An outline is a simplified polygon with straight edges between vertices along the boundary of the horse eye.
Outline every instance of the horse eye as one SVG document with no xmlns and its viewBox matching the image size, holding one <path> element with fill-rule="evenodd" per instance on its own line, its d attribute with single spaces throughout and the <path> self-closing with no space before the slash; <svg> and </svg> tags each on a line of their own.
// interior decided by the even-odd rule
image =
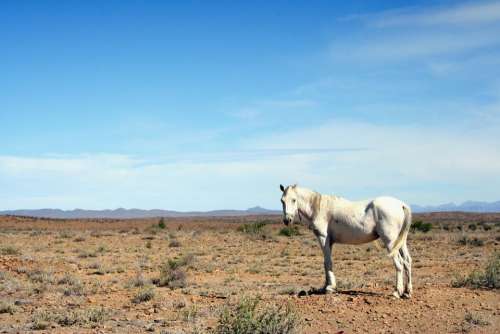
<svg viewBox="0 0 500 334">
<path fill-rule="evenodd" d="M 291 201 L 294 203 L 297 201 L 294 199 Z"/>
</svg>

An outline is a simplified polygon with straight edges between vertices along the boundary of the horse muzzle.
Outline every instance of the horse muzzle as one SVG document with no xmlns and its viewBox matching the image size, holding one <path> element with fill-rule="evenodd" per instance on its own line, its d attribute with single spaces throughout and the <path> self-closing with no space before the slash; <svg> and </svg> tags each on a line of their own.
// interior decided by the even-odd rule
<svg viewBox="0 0 500 334">
<path fill-rule="evenodd" d="M 283 221 L 284 225 L 288 226 L 290 223 L 291 225 L 292 219 L 288 217 L 284 217 Z"/>
</svg>

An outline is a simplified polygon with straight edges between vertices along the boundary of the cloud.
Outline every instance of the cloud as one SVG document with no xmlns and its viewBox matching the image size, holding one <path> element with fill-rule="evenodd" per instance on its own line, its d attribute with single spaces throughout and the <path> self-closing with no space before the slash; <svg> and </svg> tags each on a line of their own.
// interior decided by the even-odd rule
<svg viewBox="0 0 500 334">
<path fill-rule="evenodd" d="M 390 27 L 421 26 L 450 25 L 483 24 L 488 24 L 500 21 L 500 2 L 496 1 L 477 1 L 473 2 L 459 3 L 447 6 L 436 6 L 428 8 L 416 7 L 416 6 L 393 9 L 375 13 L 354 14 L 339 18 L 340 22 L 348 22 L 361 21 L 370 26 L 379 28 Z"/>
<path fill-rule="evenodd" d="M 481 2 L 479 3 L 468 3 L 452 6 L 427 9 L 413 8 L 405 8 L 378 13 L 357 15 L 344 18 L 344 22 L 361 22 L 365 23 L 361 28 L 364 33 L 357 38 L 345 40 L 340 36 L 333 41 L 328 52 L 335 61 L 354 61 L 358 62 L 387 61 L 408 61 L 430 57 L 445 56 L 456 56 L 487 48 L 500 46 L 500 36 L 497 32 L 500 28 L 500 2 Z M 439 67 L 437 71 L 443 70 Z"/>
<path fill-rule="evenodd" d="M 255 120 L 261 118 L 269 118 L 270 115 L 276 116 L 284 113 L 285 112 L 293 112 L 309 110 L 318 106 L 318 102 L 310 99 L 267 99 L 265 100 L 260 100 L 251 102 L 240 108 L 235 108 L 235 110 L 228 113 L 230 116 L 244 120 Z"/>
<path fill-rule="evenodd" d="M 397 12 L 384 13 L 372 16 L 365 16 L 364 19 L 366 19 L 372 24 L 377 27 L 423 26 L 446 25 L 483 24 L 495 22 L 500 22 L 500 2 L 495 2 L 489 1 L 487 2 L 470 2 L 446 7 L 442 7 L 424 10 L 404 10 Z"/>
<path fill-rule="evenodd" d="M 317 178 L 310 180 L 314 188 L 333 191 L 336 189 L 347 194 L 372 196 L 379 192 L 394 191 L 414 202 L 438 202 L 446 198 L 457 200 L 464 200 L 474 195 L 467 191 L 460 195 L 464 198 L 455 198 L 442 184 L 460 185 L 462 187 L 476 187 L 480 185 L 484 192 L 481 196 L 498 196 L 497 189 L 500 185 L 500 181 L 491 181 L 498 178 L 500 167 L 500 149 L 492 145 L 492 141 L 499 141 L 498 126 L 473 130 L 464 128 L 453 130 L 448 127 L 429 127 L 405 125 L 380 125 L 369 123 L 338 120 L 333 120 L 325 124 L 317 127 L 276 135 L 247 143 L 252 146 L 269 148 L 306 147 L 322 147 L 335 144 L 341 146 L 350 145 L 354 146 L 369 145 L 371 150 L 331 156 L 324 154 L 318 155 L 315 167 Z"/>
<path fill-rule="evenodd" d="M 333 44 L 330 52 L 334 59 L 342 59 L 359 60 L 369 58 L 370 61 L 391 60 L 403 60 L 407 61 L 416 58 L 440 55 L 452 55 L 491 46 L 500 45 L 500 38 L 497 33 L 480 31 L 464 32 L 460 33 L 460 38 L 457 38 L 457 33 L 452 31 L 447 32 L 410 32 L 404 36 L 400 35 L 385 37 L 376 37 L 360 44 Z"/>
<path fill-rule="evenodd" d="M 284 133 L 255 135 L 245 141 L 239 151 L 208 154 L 182 159 L 163 159 L 159 156 L 144 158 L 120 155 L 101 155 L 37 157 L 0 157 L 0 193 L 1 209 L 56 207 L 67 209 L 78 207 L 98 209 L 122 207 L 158 208 L 182 210 L 204 210 L 224 208 L 244 208 L 257 205 L 279 208 L 279 194 L 277 186 L 281 183 L 298 183 L 326 193 L 334 193 L 354 199 L 368 198 L 383 194 L 398 196 L 411 203 L 434 204 L 446 201 L 483 200 L 497 200 L 500 183 L 500 148 L 492 144 L 499 141 L 498 126 L 487 125 L 476 129 L 465 127 L 452 129 L 439 126 L 389 125 L 338 119 L 333 119 L 323 124 Z"/>
</svg>

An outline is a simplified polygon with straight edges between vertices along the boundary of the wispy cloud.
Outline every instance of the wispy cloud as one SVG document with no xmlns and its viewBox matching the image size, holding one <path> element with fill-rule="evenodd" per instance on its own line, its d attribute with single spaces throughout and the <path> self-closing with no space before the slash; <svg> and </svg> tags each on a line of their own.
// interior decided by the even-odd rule
<svg viewBox="0 0 500 334">
<path fill-rule="evenodd" d="M 366 13 L 354 14 L 339 18 L 339 21 L 346 22 L 361 21 L 370 26 L 382 28 L 383 27 L 425 26 L 446 25 L 481 24 L 487 24 L 500 21 L 500 2 L 496 1 L 474 1 L 476 2 L 457 3 L 445 6 L 437 6 L 424 8 L 415 6 L 398 8 L 374 13 Z"/>
<path fill-rule="evenodd" d="M 496 22 L 500 22 L 500 2 L 491 1 L 485 2 L 472 2 L 443 7 L 439 7 L 431 9 L 422 9 L 404 10 L 397 12 L 382 13 L 374 16 L 364 16 L 363 18 L 367 20 L 375 26 L 380 27 L 405 26 L 414 25 L 422 26 L 445 25 L 482 24 Z"/>
<path fill-rule="evenodd" d="M 499 140 L 496 126 L 488 126 L 476 130 L 465 127 L 453 129 L 438 126 L 426 127 L 411 125 L 382 125 L 374 123 L 333 119 L 323 124 L 278 134 L 257 134 L 243 143 L 239 152 L 220 152 L 184 158 L 138 157 L 118 155 L 101 155 L 40 157 L 0 156 L 1 209 L 53 207 L 69 209 L 76 207 L 93 208 L 133 207 L 187 210 L 200 210 L 220 208 L 244 208 L 258 204 L 273 208 L 279 207 L 278 183 L 299 183 L 323 192 L 334 193 L 351 198 L 365 198 L 388 193 L 414 203 L 433 204 L 448 201 L 461 201 L 472 198 L 480 200 L 496 200 L 500 183 L 500 150 L 491 140 Z"/>
<path fill-rule="evenodd" d="M 401 60 L 408 61 L 419 57 L 423 57 L 441 55 L 452 55 L 491 46 L 500 45 L 500 36 L 495 32 L 473 31 L 459 32 L 460 38 L 457 38 L 457 32 L 450 31 L 446 32 L 409 32 L 404 36 L 399 34 L 392 36 L 376 37 L 360 44 L 333 44 L 330 51 L 333 59 L 340 59 L 377 61 L 384 60 L 390 61 Z"/>
<path fill-rule="evenodd" d="M 242 107 L 237 107 L 232 111 L 228 113 L 230 116 L 245 120 L 253 120 L 271 115 L 279 115 L 285 112 L 295 112 L 299 111 L 302 112 L 307 111 L 318 106 L 318 102 L 311 99 L 264 99 L 248 103 Z"/>
<path fill-rule="evenodd" d="M 497 32 L 500 28 L 500 2 L 472 2 L 452 6 L 421 9 L 422 8 L 403 8 L 384 12 L 355 15 L 344 19 L 350 22 L 357 21 L 365 23 L 365 37 L 351 42 L 337 39 L 331 45 L 330 53 L 333 58 L 338 60 L 365 61 L 383 60 L 394 61 L 406 61 L 421 57 L 455 55 L 480 49 L 500 45 L 500 36 Z"/>
</svg>

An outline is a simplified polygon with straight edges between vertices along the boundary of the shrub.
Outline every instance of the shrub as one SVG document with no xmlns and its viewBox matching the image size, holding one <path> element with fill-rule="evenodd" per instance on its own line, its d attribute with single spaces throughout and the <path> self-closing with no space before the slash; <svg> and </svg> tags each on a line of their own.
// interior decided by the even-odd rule
<svg viewBox="0 0 500 334">
<path fill-rule="evenodd" d="M 37 330 L 47 329 L 53 321 L 61 326 L 66 327 L 76 325 L 80 327 L 85 326 L 95 327 L 97 323 L 104 321 L 109 313 L 103 308 L 92 308 L 85 310 L 71 310 L 60 313 L 39 312 L 34 314 L 32 318 L 32 324 L 31 328 Z"/>
<path fill-rule="evenodd" d="M 214 333 L 221 334 L 248 334 L 252 333 L 261 334 L 281 333 L 279 334 L 295 333 L 299 331 L 299 319 L 297 314 L 289 305 L 285 306 L 278 306 L 272 305 L 259 310 L 258 307 L 260 301 L 259 298 L 243 298 L 236 307 L 225 306 L 220 315 Z"/>
<path fill-rule="evenodd" d="M 468 229 L 472 231 L 475 231 L 477 228 L 476 224 L 472 223 L 468 225 Z"/>
<path fill-rule="evenodd" d="M 126 285 L 128 287 L 141 287 L 145 286 L 147 282 L 145 278 L 143 276 L 141 272 L 138 272 L 134 278 L 129 281 Z"/>
<path fill-rule="evenodd" d="M 418 231 L 425 233 L 429 232 L 432 228 L 432 224 L 430 223 L 424 223 L 423 221 L 419 220 L 412 223 L 411 228 L 411 229 L 413 232 Z"/>
<path fill-rule="evenodd" d="M 0 314 L 4 313 L 8 313 L 12 315 L 16 310 L 15 306 L 11 303 L 6 301 L 0 301 Z"/>
<path fill-rule="evenodd" d="M 4 246 L 0 247 L 0 255 L 19 255 L 21 254 L 19 250 L 16 247 L 12 246 Z"/>
<path fill-rule="evenodd" d="M 166 227 L 165 221 L 163 217 L 159 220 L 158 227 L 158 228 L 163 229 L 167 228 Z"/>
<path fill-rule="evenodd" d="M 293 236 L 300 235 L 300 232 L 297 226 L 287 226 L 280 229 L 280 230 L 278 234 L 281 236 L 291 237 Z"/>
<path fill-rule="evenodd" d="M 37 283 L 52 283 L 54 282 L 54 278 L 52 274 L 53 273 L 42 271 L 44 270 L 34 270 L 28 272 L 28 277 L 32 282 Z"/>
<path fill-rule="evenodd" d="M 73 237 L 73 233 L 72 233 L 69 231 L 61 231 L 58 236 L 59 238 L 68 239 Z"/>
<path fill-rule="evenodd" d="M 468 276 L 464 277 L 458 277 L 454 279 L 451 283 L 452 287 L 464 287 L 479 288 L 500 289 L 500 252 L 493 255 L 488 262 L 484 270 L 485 271 L 475 271 L 471 272 Z"/>
<path fill-rule="evenodd" d="M 482 319 L 480 317 L 469 312 L 467 312 L 464 319 L 467 323 L 474 325 L 481 326 L 486 326 L 490 324 L 489 322 Z"/>
<path fill-rule="evenodd" d="M 466 235 L 465 235 L 458 239 L 458 243 L 461 245 L 467 246 L 468 245 L 479 247 L 484 245 L 484 241 L 476 237 L 472 238 L 467 237 Z"/>
<path fill-rule="evenodd" d="M 256 238 L 265 240 L 270 238 L 270 234 L 269 233 L 265 228 L 265 226 L 270 222 L 266 220 L 262 220 L 264 221 L 258 221 L 251 223 L 245 224 L 238 227 L 238 231 L 242 232 Z"/>
<path fill-rule="evenodd" d="M 154 298 L 155 294 L 154 290 L 152 286 L 148 286 L 140 289 L 132 299 L 132 302 L 136 304 L 152 300 Z"/>
<path fill-rule="evenodd" d="M 194 257 L 191 253 L 177 260 L 173 259 L 169 259 L 165 264 L 161 265 L 160 270 L 160 277 L 154 282 L 159 286 L 166 286 L 172 289 L 186 287 L 186 274 L 182 267 L 189 265 L 193 261 Z"/>
<path fill-rule="evenodd" d="M 180 242 L 176 239 L 172 239 L 169 243 L 169 247 L 179 247 L 181 246 Z"/>
<path fill-rule="evenodd" d="M 38 330 L 43 330 L 47 329 L 50 325 L 51 320 L 51 316 L 48 312 L 44 311 L 40 312 L 38 312 L 34 313 L 31 319 L 32 322 L 31 329 Z"/>
<path fill-rule="evenodd" d="M 65 285 L 67 286 L 62 289 L 63 294 L 66 296 L 70 296 L 72 295 L 79 296 L 84 294 L 84 287 L 81 281 L 78 279 L 70 275 L 67 274 L 61 278 L 57 283 L 57 284 L 61 285 Z"/>
</svg>

